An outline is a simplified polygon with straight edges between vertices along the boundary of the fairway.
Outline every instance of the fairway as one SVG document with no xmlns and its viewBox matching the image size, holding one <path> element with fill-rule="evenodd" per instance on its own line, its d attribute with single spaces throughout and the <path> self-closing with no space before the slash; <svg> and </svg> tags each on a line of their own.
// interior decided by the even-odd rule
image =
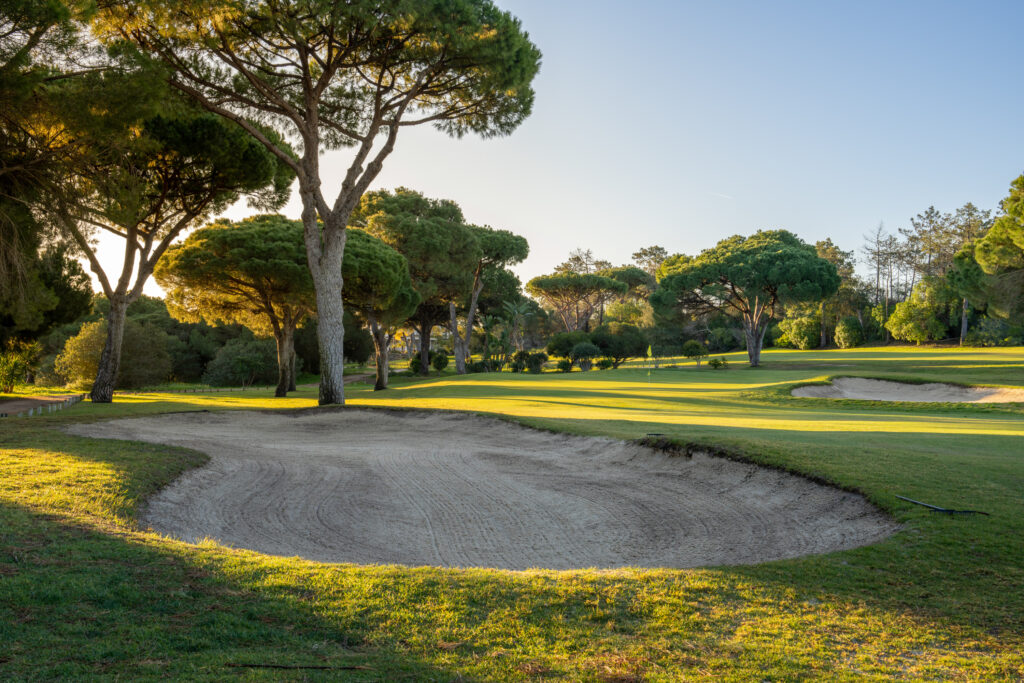
<svg viewBox="0 0 1024 683">
<path fill-rule="evenodd" d="M 899 677 L 972 679 L 1024 677 L 1024 454 L 1024 408 L 1019 404 L 896 403 L 792 397 L 792 387 L 843 376 L 1024 387 L 1024 349 L 879 348 L 820 352 L 767 351 L 758 370 L 732 362 L 724 372 L 684 364 L 651 372 L 639 367 L 584 373 L 531 375 L 481 374 L 398 381 L 385 393 L 357 383 L 349 388 L 352 406 L 475 412 L 557 432 L 631 440 L 659 432 L 685 450 L 761 463 L 861 493 L 903 526 L 890 538 L 866 547 L 763 564 L 695 569 L 533 570 L 524 572 L 319 563 L 164 538 L 137 525 L 141 509 L 158 490 L 207 461 L 205 456 L 175 447 L 69 435 L 66 428 L 100 430 L 102 421 L 195 410 L 311 408 L 316 402 L 310 389 L 284 400 L 260 393 L 124 395 L 111 405 L 80 404 L 53 416 L 0 422 L 0 495 L 3 533 L 0 572 L 0 674 L 16 678 L 89 676 L 226 678 L 238 662 L 357 667 L 344 672 L 355 680 L 547 679 L 584 680 L 680 680 L 704 676 L 740 679 Z M 981 510 L 991 515 L 948 516 L 896 499 L 898 495 L 950 508 Z M 306 670 L 302 676 L 336 678 L 338 672 Z M 275 673 L 253 669 L 250 675 L 273 680 Z"/>
</svg>

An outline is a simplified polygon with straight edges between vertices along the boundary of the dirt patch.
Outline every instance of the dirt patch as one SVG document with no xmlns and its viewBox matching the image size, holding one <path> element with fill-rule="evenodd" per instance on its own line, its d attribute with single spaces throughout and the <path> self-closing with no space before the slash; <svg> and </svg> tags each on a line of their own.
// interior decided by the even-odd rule
<svg viewBox="0 0 1024 683">
<path fill-rule="evenodd" d="M 69 427 L 69 431 L 86 436 L 136 440 L 194 448 L 212 456 L 208 464 L 183 476 L 151 500 L 142 520 L 157 531 L 191 542 L 208 537 L 228 545 L 318 561 L 502 568 L 673 567 L 752 563 L 849 548 L 878 541 L 895 531 L 898 525 L 859 496 L 782 472 L 700 454 L 688 459 L 620 441 L 553 434 L 483 417 L 449 413 L 410 413 L 345 409 L 294 415 L 247 412 L 191 414 L 120 420 Z"/>
<path fill-rule="evenodd" d="M 847 377 L 835 379 L 830 385 L 814 385 L 795 388 L 792 392 L 792 396 L 801 397 L 852 399 L 903 402 L 947 402 L 992 403 L 1024 402 L 1024 389 L 973 387 L 965 387 L 941 383 L 915 384 L 860 378 Z"/>
<path fill-rule="evenodd" d="M 66 395 L 38 395 L 7 399 L 0 399 L 0 413 L 12 416 L 35 409 L 52 405 L 58 405 L 63 403 L 69 399 L 74 398 L 78 394 L 68 394 Z"/>
</svg>

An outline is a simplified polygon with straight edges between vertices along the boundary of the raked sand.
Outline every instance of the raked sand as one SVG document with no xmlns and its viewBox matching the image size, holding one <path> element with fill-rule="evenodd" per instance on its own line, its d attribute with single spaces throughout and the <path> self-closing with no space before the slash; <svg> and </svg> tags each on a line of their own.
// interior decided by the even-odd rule
<svg viewBox="0 0 1024 683">
<path fill-rule="evenodd" d="M 898 525 L 858 495 L 775 470 L 706 455 L 672 456 L 637 445 L 609 439 L 569 436 L 528 429 L 504 421 L 463 414 L 349 409 L 292 413 L 238 412 L 188 413 L 70 426 L 74 434 L 185 446 L 209 454 L 209 463 L 182 476 L 150 500 L 141 521 L 159 532 L 190 542 L 209 537 L 230 546 L 321 561 L 494 568 L 683 567 L 760 562 L 850 548 L 879 541 L 895 531 Z"/>
<path fill-rule="evenodd" d="M 1024 402 L 1024 389 L 976 387 L 966 387 L 940 383 L 920 384 L 905 383 L 853 377 L 836 378 L 830 385 L 814 385 L 795 388 L 792 392 L 792 396 L 803 397 L 854 399 L 902 402 L 946 402 L 991 403 Z"/>
</svg>

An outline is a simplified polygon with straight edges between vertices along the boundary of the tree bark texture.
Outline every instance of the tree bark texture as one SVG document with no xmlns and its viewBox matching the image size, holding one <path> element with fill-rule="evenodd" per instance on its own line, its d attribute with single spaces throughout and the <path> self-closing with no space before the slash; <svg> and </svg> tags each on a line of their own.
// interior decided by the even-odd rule
<svg viewBox="0 0 1024 683">
<path fill-rule="evenodd" d="M 762 350 L 764 337 L 767 327 L 766 321 L 760 320 L 755 321 L 745 317 L 744 324 L 744 331 L 749 362 L 752 367 L 759 367 L 760 359 L 760 355 Z"/>
<path fill-rule="evenodd" d="M 307 252 L 307 256 L 314 285 L 318 320 L 317 328 L 321 370 L 319 397 L 319 405 L 344 404 L 344 338 L 342 290 L 343 286 L 342 262 L 347 235 L 343 226 L 339 227 L 336 215 L 332 216 L 321 232 L 316 204 L 303 193 L 304 210 L 302 214 Z M 351 211 L 345 213 L 345 221 Z"/>
<path fill-rule="evenodd" d="M 120 365 L 128 299 L 125 295 L 117 294 L 110 298 L 110 309 L 107 319 L 107 339 L 99 363 L 97 374 L 90 393 L 90 400 L 94 403 L 111 403 Z"/>
<path fill-rule="evenodd" d="M 387 387 L 390 369 L 389 366 L 388 345 L 387 333 L 385 329 L 380 326 L 374 318 L 370 318 L 370 327 L 376 355 L 375 363 L 376 375 L 374 390 L 377 391 L 386 389 Z"/>
<path fill-rule="evenodd" d="M 278 381 L 275 391 L 275 397 L 285 397 L 294 383 L 293 371 L 294 337 L 295 325 L 287 321 L 275 331 L 275 340 L 277 348 L 278 372 Z"/>
</svg>

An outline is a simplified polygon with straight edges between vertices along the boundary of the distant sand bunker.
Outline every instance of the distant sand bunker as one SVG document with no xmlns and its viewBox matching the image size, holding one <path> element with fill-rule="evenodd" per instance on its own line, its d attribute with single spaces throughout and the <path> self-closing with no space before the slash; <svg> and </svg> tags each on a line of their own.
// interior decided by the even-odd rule
<svg viewBox="0 0 1024 683">
<path fill-rule="evenodd" d="M 849 548 L 880 541 L 898 526 L 860 496 L 774 470 L 707 456 L 675 457 L 621 441 L 552 434 L 482 417 L 449 413 L 404 413 L 347 409 L 291 415 L 253 412 L 189 413 L 74 426 L 69 430 L 85 436 L 137 440 L 195 448 L 212 456 L 209 464 L 186 474 L 150 500 L 142 521 L 156 530 L 190 542 L 209 537 L 231 546 L 321 561 L 505 568 L 678 567 L 759 562 Z"/>
<path fill-rule="evenodd" d="M 948 402 L 991 403 L 1024 402 L 1024 389 L 965 387 L 939 383 L 915 384 L 860 378 L 846 377 L 835 379 L 831 385 L 818 385 L 799 387 L 792 391 L 792 396 L 803 397 L 856 399 L 901 402 Z"/>
</svg>

